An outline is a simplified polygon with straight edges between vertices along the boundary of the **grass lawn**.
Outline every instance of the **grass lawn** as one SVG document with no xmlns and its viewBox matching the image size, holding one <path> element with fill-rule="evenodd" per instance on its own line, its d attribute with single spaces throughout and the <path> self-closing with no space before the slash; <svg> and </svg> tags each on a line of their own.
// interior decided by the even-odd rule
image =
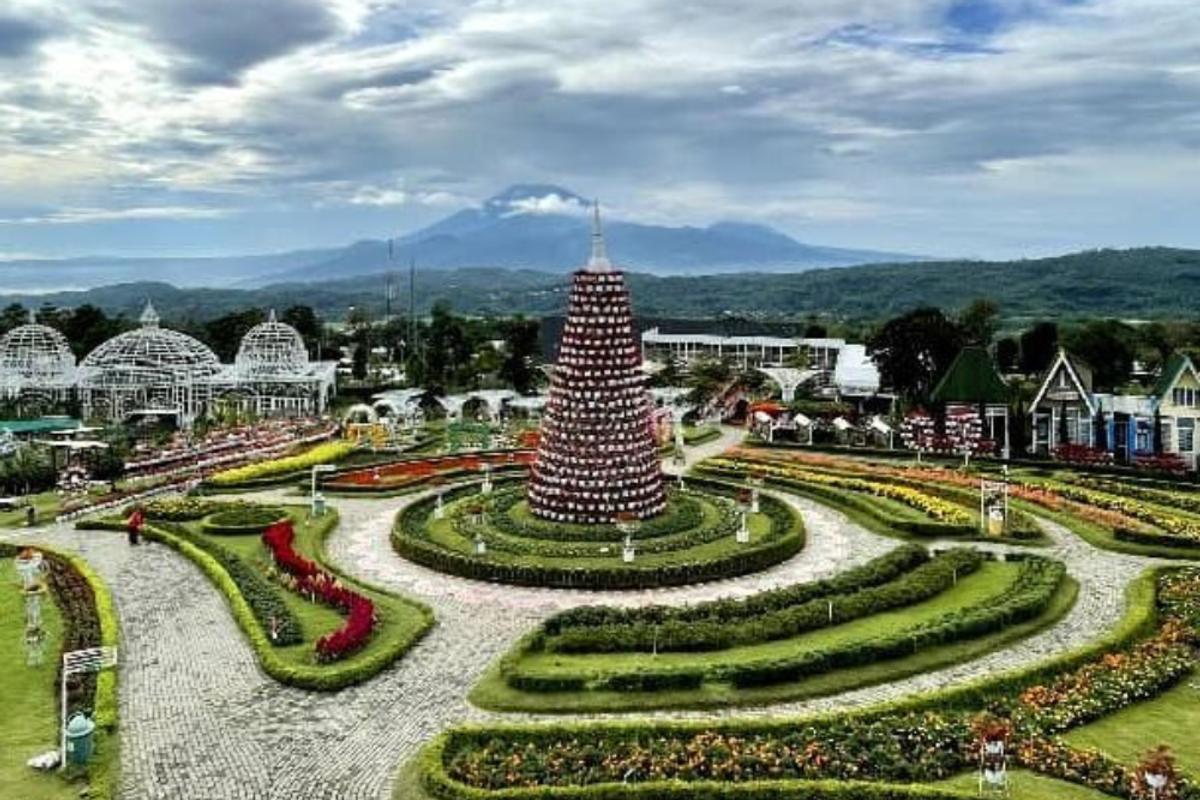
<svg viewBox="0 0 1200 800">
<path fill-rule="evenodd" d="M 1176 756 L 1179 769 L 1191 775 L 1200 775 L 1200 736 L 1196 735 L 1200 727 L 1200 689 L 1192 688 L 1191 684 L 1197 681 L 1194 673 L 1178 685 L 1157 698 L 1136 704 L 1095 722 L 1068 733 L 1065 738 L 1074 746 L 1100 749 L 1122 762 L 1130 765 L 1135 764 L 1148 751 L 1161 744 L 1169 745 Z"/>
<path fill-rule="evenodd" d="M 376 607 L 380 623 L 367 646 L 353 655 L 329 665 L 331 669 L 343 669 L 370 658 L 375 651 L 413 641 L 420 636 L 427 626 L 425 615 L 417 606 L 395 595 L 376 590 L 338 573 L 341 580 L 370 598 Z M 314 603 L 278 585 L 279 595 L 302 625 L 304 641 L 295 645 L 272 648 L 274 653 L 290 664 L 316 666 L 314 644 L 318 638 L 341 627 L 345 618 L 333 609 L 318 602 Z M 286 507 L 295 524 L 296 538 L 293 546 L 298 552 L 328 568 L 324 555 L 323 539 L 332 528 L 336 516 L 309 521 L 307 508 Z M 203 538 L 222 546 L 250 564 L 265 571 L 270 565 L 269 554 L 259 535 L 243 535 L 237 536 L 204 534 L 199 524 L 190 524 L 188 528 Z"/>
<path fill-rule="evenodd" d="M 53 521 L 61 506 L 62 497 L 53 491 L 28 496 L 21 499 L 32 503 L 37 513 L 37 524 L 43 524 Z M 9 528 L 26 527 L 26 508 L 22 507 L 14 510 L 0 512 L 0 528 Z"/>
<path fill-rule="evenodd" d="M 43 774 L 30 769 L 25 763 L 29 758 L 57 748 L 59 706 L 55 686 L 55 672 L 62 644 L 62 618 L 52 598 L 46 595 L 43 602 L 43 619 L 48 635 L 44 648 L 43 664 L 27 666 L 24 643 L 24 602 L 17 588 L 18 578 L 8 558 L 0 568 L 0 695 L 3 699 L 3 711 L 0 715 L 0 797 L 24 800 L 54 800 L 78 797 L 85 783 L 74 784 L 63 779 L 59 773 Z"/>
<path fill-rule="evenodd" d="M 1006 796 L 1011 800 L 1103 800 L 1112 796 L 1097 791 L 1053 778 L 1022 770 L 1012 770 L 1009 777 L 1011 793 Z M 978 795 L 978 777 L 976 773 L 967 773 L 936 784 L 935 787 L 961 791 L 973 797 Z"/>
<path fill-rule="evenodd" d="M 540 693 L 517 690 L 507 684 L 495 664 L 470 694 L 473 703 L 487 709 L 549 713 L 607 712 L 629 710 L 761 705 L 828 695 L 887 682 L 978 658 L 1044 629 L 1064 617 L 1076 600 L 1078 585 L 1069 578 L 1064 581 L 1047 608 L 1040 616 L 989 635 L 922 650 L 911 656 L 816 675 L 799 682 L 740 689 L 724 683 L 704 683 L 699 689 L 650 692 L 593 691 Z M 690 665 L 697 659 L 716 664 L 729 656 L 745 658 L 739 651 L 765 651 L 781 654 L 818 648 L 894 631 L 943 614 L 954 608 L 981 602 L 1005 589 L 1016 578 L 1016 565 L 987 563 L 981 572 L 962 580 L 958 586 L 924 603 L 768 644 L 699 654 L 604 654 L 589 656 L 568 656 L 540 653 L 527 656 L 519 662 L 522 667 L 531 662 L 542 672 L 555 672 L 554 661 L 570 661 L 587 669 L 607 669 L 634 664 L 662 666 L 671 660 Z"/>
</svg>

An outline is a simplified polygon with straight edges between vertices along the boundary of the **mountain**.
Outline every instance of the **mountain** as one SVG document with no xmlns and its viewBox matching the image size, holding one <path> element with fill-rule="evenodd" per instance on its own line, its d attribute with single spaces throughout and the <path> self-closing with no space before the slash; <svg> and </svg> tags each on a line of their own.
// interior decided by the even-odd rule
<svg viewBox="0 0 1200 800">
<path fill-rule="evenodd" d="M 225 287 L 254 288 L 280 282 L 307 282 L 359 276 L 394 269 L 402 272 L 411 258 L 423 269 L 495 268 L 528 269 L 564 273 L 584 264 L 589 250 L 588 200 L 563 188 L 544 184 L 517 184 L 471 208 L 463 209 L 433 224 L 394 240 L 391 252 L 385 240 L 364 240 L 342 247 L 302 250 L 275 254 L 216 257 L 125 258 L 98 256 L 61 260 L 47 259 L 0 261 L 0 292 L 37 292 L 67 289 L 84 290 L 101 286 L 144 281 L 162 282 L 182 287 Z M 777 272 L 878 262 L 906 262 L 922 259 L 901 254 L 806 245 L 766 226 L 724 221 L 705 227 L 671 227 L 607 220 L 604 230 L 614 261 L 629 269 L 667 275 L 748 270 Z"/>
<path fill-rule="evenodd" d="M 519 184 L 511 187 L 474 208 L 463 209 L 436 223 L 394 241 L 395 261 L 388 261 L 388 243 L 381 241 L 360 241 L 328 261 L 283 271 L 259 279 L 312 281 L 334 275 L 345 277 L 379 271 L 391 262 L 404 266 L 411 258 L 423 269 L 494 267 L 567 272 L 586 262 L 590 242 L 588 211 L 591 202 L 564 188 L 541 184 Z M 809 245 L 801 243 L 767 226 L 723 221 L 706 227 L 671 227 L 610 220 L 605 222 L 605 237 L 613 260 L 629 269 L 664 274 L 727 272 L 736 270 L 793 271 L 876 262 L 904 262 L 922 259 L 910 255 Z"/>
<path fill-rule="evenodd" d="M 634 272 L 628 275 L 635 311 L 639 317 L 722 318 L 732 315 L 762 319 L 801 320 L 815 314 L 847 319 L 878 320 L 927 304 L 955 312 L 980 296 L 996 300 L 1006 318 L 1068 319 L 1105 317 L 1192 320 L 1195 314 L 1193 289 L 1200 288 L 1200 249 L 1142 248 L 1090 251 L 1043 259 L 998 262 L 954 261 L 869 265 L 791 273 L 748 273 L 687 276 L 665 276 Z M 168 320 L 201 320 L 252 307 L 282 309 L 295 304 L 313 305 L 327 320 L 341 320 L 351 305 L 378 313 L 383 311 L 383 275 L 379 273 L 314 283 L 290 282 L 254 289 L 179 289 L 165 284 L 140 283 L 53 294 L 0 296 L 0 306 L 16 301 L 35 308 L 46 302 L 63 307 L 91 303 L 134 318 L 148 297 Z M 481 268 L 448 270 L 417 270 L 416 307 L 423 314 L 437 301 L 447 301 L 457 312 L 484 315 L 559 315 L 565 308 L 568 278 L 562 273 Z M 408 307 L 407 282 L 403 282 L 393 310 Z"/>
</svg>

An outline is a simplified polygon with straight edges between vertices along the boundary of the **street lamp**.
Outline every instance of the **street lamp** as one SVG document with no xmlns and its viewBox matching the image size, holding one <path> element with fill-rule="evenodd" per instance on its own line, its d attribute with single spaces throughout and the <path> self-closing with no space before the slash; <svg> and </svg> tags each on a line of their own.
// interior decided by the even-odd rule
<svg viewBox="0 0 1200 800">
<path fill-rule="evenodd" d="M 312 467 L 311 476 L 310 509 L 312 517 L 323 516 L 324 512 L 324 499 L 323 495 L 318 495 L 318 475 L 322 473 L 330 473 L 336 471 L 337 467 L 332 464 L 317 464 Z"/>
</svg>

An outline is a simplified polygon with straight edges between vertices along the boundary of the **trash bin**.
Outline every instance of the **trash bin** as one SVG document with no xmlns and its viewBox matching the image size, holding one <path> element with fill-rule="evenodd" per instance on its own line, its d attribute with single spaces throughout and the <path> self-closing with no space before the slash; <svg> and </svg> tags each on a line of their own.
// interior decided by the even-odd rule
<svg viewBox="0 0 1200 800">
<path fill-rule="evenodd" d="M 312 497 L 312 516 L 317 517 L 324 516 L 326 507 L 326 500 L 323 494 L 318 493 Z"/>
<path fill-rule="evenodd" d="M 67 758 L 71 764 L 85 765 L 91 758 L 94 748 L 94 737 L 95 723 L 82 713 L 75 713 L 68 721 L 65 730 Z"/>
</svg>

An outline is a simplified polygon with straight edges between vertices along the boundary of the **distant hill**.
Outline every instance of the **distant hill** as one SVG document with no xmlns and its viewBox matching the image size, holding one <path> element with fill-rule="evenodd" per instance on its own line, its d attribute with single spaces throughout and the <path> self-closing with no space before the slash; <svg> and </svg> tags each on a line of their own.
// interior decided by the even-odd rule
<svg viewBox="0 0 1200 800">
<path fill-rule="evenodd" d="M 323 281 L 367 275 L 389 269 L 404 270 L 412 257 L 422 269 L 499 268 L 567 272 L 585 262 L 589 243 L 585 199 L 559 186 L 522 184 L 510 187 L 476 207 L 463 209 L 429 226 L 395 240 L 390 253 L 387 240 L 364 240 L 346 246 L 262 255 L 207 257 L 126 258 L 98 256 L 70 259 L 35 259 L 0 261 L 0 294 L 90 288 L 130 282 L 151 281 L 186 287 L 259 287 L 281 282 Z M 661 274 L 693 274 L 747 270 L 780 272 L 876 262 L 917 260 L 917 256 L 803 244 L 769 227 L 727 221 L 704 227 L 669 227 L 608 220 L 605 234 L 619 263 L 636 270 Z"/>
<path fill-rule="evenodd" d="M 464 209 L 438 222 L 395 241 L 393 256 L 401 267 L 411 258 L 423 269 L 481 268 L 499 267 L 561 272 L 573 270 L 586 261 L 589 245 L 588 201 L 567 189 L 550 185 L 514 185 L 475 208 Z M 636 270 L 661 274 L 706 273 L 744 270 L 791 271 L 877 262 L 911 261 L 920 257 L 902 254 L 806 245 L 766 226 L 735 222 L 721 222 L 705 227 L 671 227 L 611 220 L 605 221 L 605 236 L 615 260 Z M 361 241 L 324 262 L 284 271 L 259 280 L 320 280 L 332 275 L 346 277 L 377 272 L 390 262 L 386 241 Z"/>
<path fill-rule="evenodd" d="M 1195 319 L 1200 276 L 1200 250 L 1143 248 L 1084 252 L 1052 258 L 1004 262 L 952 261 L 858 266 L 787 274 L 750 273 L 665 277 L 633 272 L 629 276 L 635 311 L 640 316 L 710 318 L 728 314 L 764 318 L 798 318 L 817 313 L 857 319 L 881 319 L 926 303 L 957 310 L 979 296 L 998 301 L 1006 317 L 1068 318 L 1098 316 Z M 341 319 L 350 305 L 383 311 L 384 275 L 378 274 L 317 283 L 283 283 L 257 289 L 180 289 L 161 283 L 132 283 L 79 292 L 0 296 L 0 304 L 17 301 L 36 307 L 44 302 L 72 306 L 91 301 L 110 311 L 135 315 L 145 298 L 151 298 L 168 319 L 203 319 L 250 306 L 284 308 L 297 302 L 315 306 L 327 319 Z M 522 313 L 534 316 L 561 314 L 566 302 L 567 275 L 529 270 L 477 269 L 417 271 L 416 304 L 422 312 L 441 299 L 460 312 L 487 315 Z M 401 280 L 393 311 L 401 312 L 408 304 L 407 282 Z"/>
</svg>

